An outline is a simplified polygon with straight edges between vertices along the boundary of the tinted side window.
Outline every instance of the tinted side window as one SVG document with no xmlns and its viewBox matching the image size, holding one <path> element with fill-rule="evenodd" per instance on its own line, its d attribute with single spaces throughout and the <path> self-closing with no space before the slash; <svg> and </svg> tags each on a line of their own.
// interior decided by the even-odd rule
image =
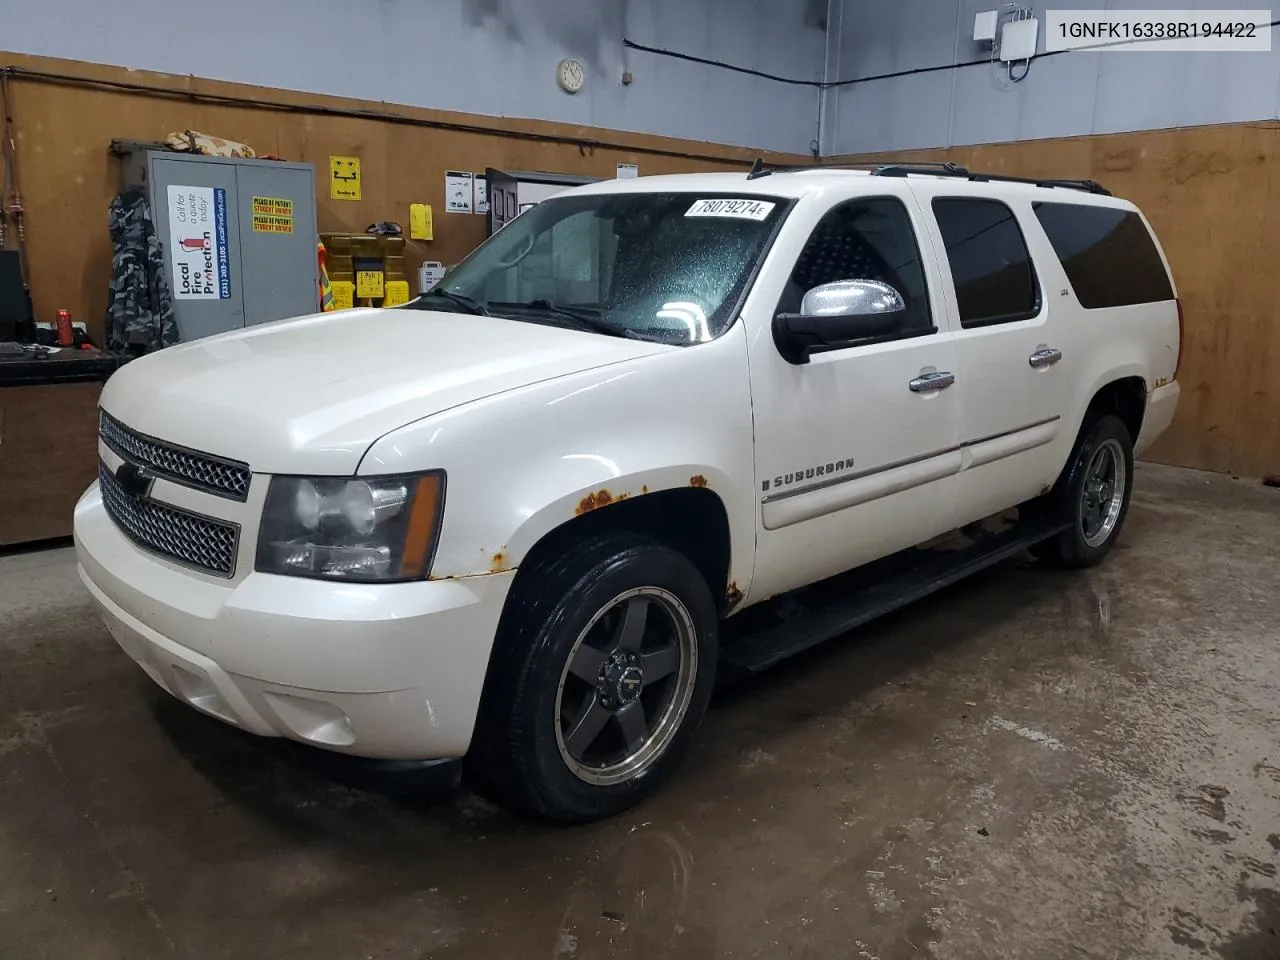
<svg viewBox="0 0 1280 960">
<path fill-rule="evenodd" d="M 905 206 L 895 198 L 882 197 L 853 200 L 834 207 L 819 221 L 799 257 L 783 296 L 779 312 L 798 313 L 803 295 L 813 287 L 840 280 L 877 280 L 894 287 L 904 298 L 908 312 L 903 333 L 914 334 L 931 331 L 933 327 L 925 277 L 915 233 Z"/>
<path fill-rule="evenodd" d="M 1036 203 L 1033 208 L 1063 266 L 1077 298 L 1083 307 L 1093 309 L 1171 300 L 1174 296 L 1170 279 L 1146 225 L 1135 212 L 1113 208 L 1063 203 Z"/>
<path fill-rule="evenodd" d="M 1029 253 L 1016 218 L 1009 207 L 997 201 L 978 199 L 936 198 L 932 205 L 944 243 L 955 287 L 962 326 L 967 327 L 1026 319 L 1038 313 L 1039 301 L 1036 280 Z"/>
</svg>

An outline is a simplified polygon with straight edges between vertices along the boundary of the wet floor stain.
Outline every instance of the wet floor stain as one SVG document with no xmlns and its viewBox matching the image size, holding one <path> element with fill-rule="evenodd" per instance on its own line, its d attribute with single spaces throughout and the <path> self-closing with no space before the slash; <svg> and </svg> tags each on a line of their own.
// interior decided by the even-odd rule
<svg viewBox="0 0 1280 960">
<path fill-rule="evenodd" d="M 1219 822 L 1223 822 L 1226 818 L 1226 809 L 1223 801 L 1229 795 L 1229 791 L 1222 787 L 1211 785 L 1201 785 L 1195 794 L 1180 794 L 1177 798 L 1179 802 L 1183 803 L 1196 812 Z"/>
</svg>

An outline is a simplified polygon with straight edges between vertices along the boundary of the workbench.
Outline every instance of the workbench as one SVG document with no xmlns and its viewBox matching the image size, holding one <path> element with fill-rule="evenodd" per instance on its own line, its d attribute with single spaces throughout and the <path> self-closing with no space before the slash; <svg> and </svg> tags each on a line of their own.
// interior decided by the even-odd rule
<svg viewBox="0 0 1280 960">
<path fill-rule="evenodd" d="M 74 504 L 97 477 L 97 405 L 102 386 L 122 361 L 94 350 L 61 350 L 42 359 L 0 360 L 0 548 L 71 536 Z"/>
</svg>

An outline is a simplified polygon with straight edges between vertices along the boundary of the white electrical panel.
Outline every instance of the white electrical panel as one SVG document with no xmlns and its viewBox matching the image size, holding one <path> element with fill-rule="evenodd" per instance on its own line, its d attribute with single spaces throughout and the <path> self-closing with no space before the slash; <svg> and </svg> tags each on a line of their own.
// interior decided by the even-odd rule
<svg viewBox="0 0 1280 960">
<path fill-rule="evenodd" d="M 1006 22 L 1001 31 L 999 54 L 1000 60 L 1005 62 L 1029 60 L 1035 56 L 1038 36 L 1038 22 L 1035 18 Z"/>
<path fill-rule="evenodd" d="M 978 12 L 975 16 L 973 38 L 975 42 L 991 42 L 995 41 L 998 16 L 998 11 L 994 10 Z"/>
</svg>

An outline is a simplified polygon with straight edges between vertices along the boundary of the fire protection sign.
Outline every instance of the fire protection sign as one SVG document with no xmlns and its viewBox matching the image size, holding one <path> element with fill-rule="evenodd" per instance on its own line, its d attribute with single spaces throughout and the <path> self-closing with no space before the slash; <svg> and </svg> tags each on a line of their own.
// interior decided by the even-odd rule
<svg viewBox="0 0 1280 960">
<path fill-rule="evenodd" d="M 222 188 L 170 185 L 167 189 L 170 242 L 169 249 L 173 280 L 173 295 L 175 299 L 231 299 L 231 289 L 228 241 L 226 192 Z"/>
</svg>

